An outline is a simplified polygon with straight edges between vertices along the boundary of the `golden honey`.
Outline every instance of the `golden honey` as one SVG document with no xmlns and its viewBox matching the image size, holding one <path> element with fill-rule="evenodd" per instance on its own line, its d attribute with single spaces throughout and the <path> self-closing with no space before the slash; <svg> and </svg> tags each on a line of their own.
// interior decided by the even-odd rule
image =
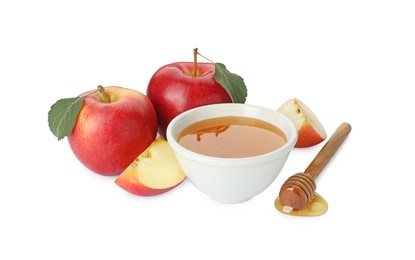
<svg viewBox="0 0 415 260">
<path fill-rule="evenodd" d="M 214 157 L 227 158 L 240 158 L 256 156 L 271 152 L 283 146 L 287 141 L 285 134 L 277 127 L 265 121 L 248 117 L 230 116 L 226 116 L 199 121 L 188 126 L 178 135 L 178 143 L 189 150 L 201 154 Z"/>
</svg>

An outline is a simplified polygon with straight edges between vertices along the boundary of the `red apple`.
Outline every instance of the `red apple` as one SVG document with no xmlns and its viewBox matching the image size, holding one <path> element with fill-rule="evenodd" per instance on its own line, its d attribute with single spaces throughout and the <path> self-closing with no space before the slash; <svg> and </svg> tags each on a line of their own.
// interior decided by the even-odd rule
<svg viewBox="0 0 415 260">
<path fill-rule="evenodd" d="M 159 137 L 120 174 L 115 181 L 116 184 L 125 190 L 133 194 L 143 196 L 148 196 L 160 194 L 168 191 L 179 185 L 186 177 L 176 158 L 175 154 L 167 141 L 163 137 Z"/>
<path fill-rule="evenodd" d="M 327 135 L 322 125 L 316 116 L 311 109 L 298 99 L 294 98 L 286 101 L 276 110 L 286 115 L 294 124 L 298 132 L 298 137 L 297 142 L 295 146 L 301 148 L 313 146 L 321 142 L 326 139 Z"/>
<path fill-rule="evenodd" d="M 81 95 L 84 99 L 82 107 L 79 113 L 74 127 L 67 137 L 71 148 L 78 159 L 88 168 L 92 171 L 104 175 L 118 175 L 140 154 L 152 143 L 156 136 L 157 132 L 157 119 L 155 110 L 149 99 L 143 94 L 135 90 L 115 86 L 100 89 L 104 91 L 87 92 Z"/>
<path fill-rule="evenodd" d="M 219 103 L 231 103 L 232 99 L 224 88 L 214 80 L 215 66 L 213 63 L 197 63 L 197 72 L 194 76 L 194 62 L 175 62 L 162 67 L 151 77 L 147 90 L 147 95 L 155 107 L 157 114 L 159 126 L 159 134 L 165 137 L 167 127 L 171 120 L 179 114 L 193 108 L 205 105 Z"/>
</svg>

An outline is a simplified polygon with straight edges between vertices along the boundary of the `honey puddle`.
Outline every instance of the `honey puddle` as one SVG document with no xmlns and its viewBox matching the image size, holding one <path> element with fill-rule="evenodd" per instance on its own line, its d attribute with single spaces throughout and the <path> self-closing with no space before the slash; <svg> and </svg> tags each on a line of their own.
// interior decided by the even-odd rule
<svg viewBox="0 0 415 260">
<path fill-rule="evenodd" d="M 322 215 L 326 213 L 328 209 L 328 205 L 325 199 L 320 195 L 316 193 L 315 192 L 313 198 L 310 202 L 306 207 L 306 208 L 300 210 L 284 207 L 279 199 L 279 196 L 275 201 L 275 208 L 282 213 L 293 216 L 318 216 Z"/>
</svg>

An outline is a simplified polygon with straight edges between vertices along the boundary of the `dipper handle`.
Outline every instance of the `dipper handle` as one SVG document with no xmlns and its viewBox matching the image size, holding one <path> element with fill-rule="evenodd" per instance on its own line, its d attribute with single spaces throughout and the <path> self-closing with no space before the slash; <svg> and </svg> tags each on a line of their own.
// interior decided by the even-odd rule
<svg viewBox="0 0 415 260">
<path fill-rule="evenodd" d="M 343 142 L 350 132 L 351 130 L 351 124 L 344 122 L 338 127 L 331 137 L 322 148 L 307 168 L 304 172 L 306 174 L 314 180 L 317 178 L 320 173 L 330 160 Z"/>
</svg>

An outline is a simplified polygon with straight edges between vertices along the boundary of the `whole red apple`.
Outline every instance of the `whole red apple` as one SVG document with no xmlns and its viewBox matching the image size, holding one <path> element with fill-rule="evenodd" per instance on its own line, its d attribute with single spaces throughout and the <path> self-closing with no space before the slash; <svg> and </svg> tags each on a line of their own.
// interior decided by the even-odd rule
<svg viewBox="0 0 415 260">
<path fill-rule="evenodd" d="M 229 103 L 233 101 L 225 89 L 218 83 L 214 80 L 215 66 L 213 63 L 197 63 L 197 68 L 195 73 L 194 68 L 195 62 L 175 62 L 162 67 L 151 77 L 147 90 L 147 95 L 155 107 L 157 114 L 159 126 L 159 134 L 165 137 L 167 127 L 171 120 L 179 114 L 187 110 L 204 105 L 219 103 Z"/>
<path fill-rule="evenodd" d="M 78 159 L 88 168 L 92 171 L 104 175 L 117 175 L 124 171 L 138 155 L 142 153 L 155 139 L 157 132 L 157 118 L 155 110 L 149 99 L 143 94 L 135 90 L 114 86 L 103 88 L 99 91 L 83 93 L 84 99 L 82 107 L 79 113 L 74 127 L 67 137 L 71 148 Z"/>
</svg>

